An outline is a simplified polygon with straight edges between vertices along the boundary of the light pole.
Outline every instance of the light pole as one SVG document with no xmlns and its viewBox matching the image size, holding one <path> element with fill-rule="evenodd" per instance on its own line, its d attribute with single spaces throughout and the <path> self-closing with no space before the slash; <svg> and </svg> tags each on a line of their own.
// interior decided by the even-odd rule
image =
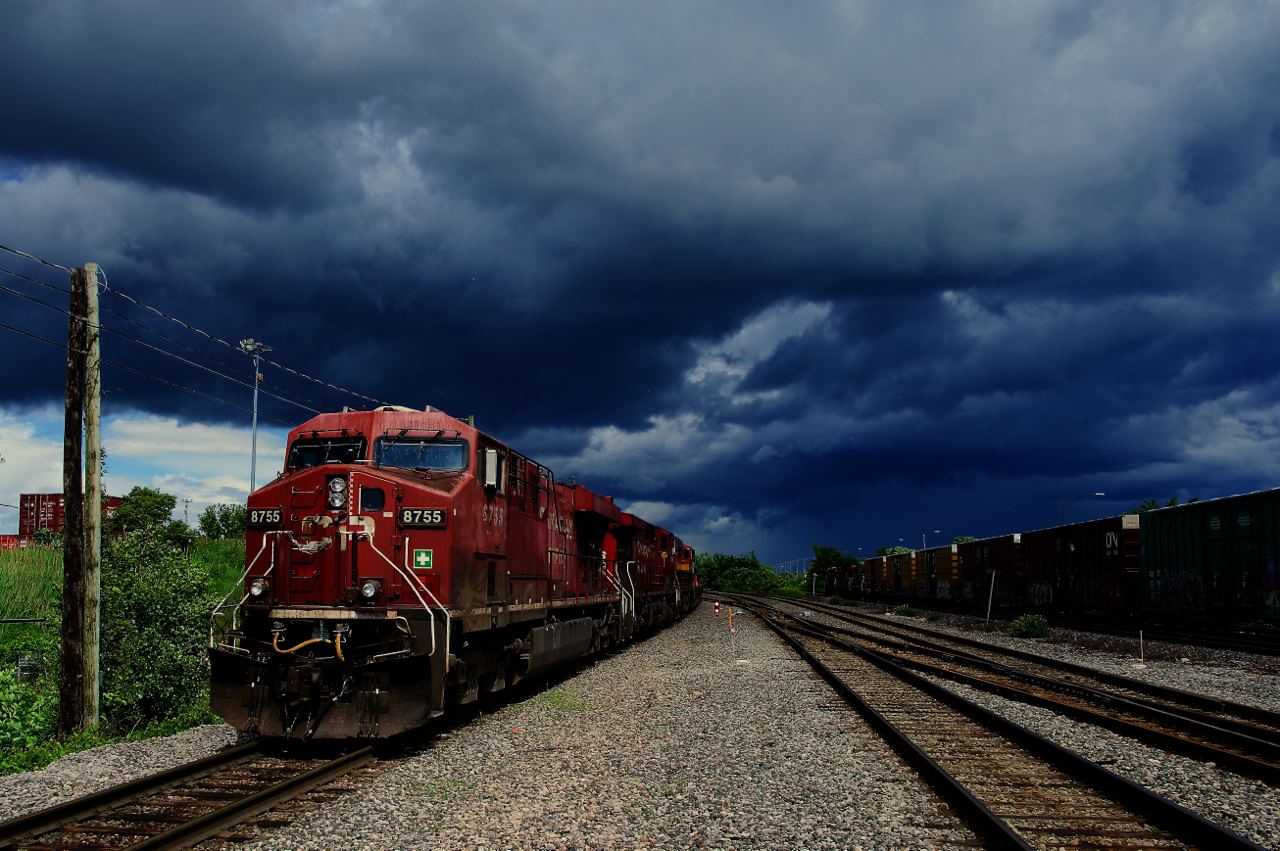
<svg viewBox="0 0 1280 851">
<path fill-rule="evenodd" d="M 927 549 L 927 543 L 926 536 L 930 532 L 921 532 L 922 544 L 921 550 Z M 931 534 L 940 534 L 940 530 L 933 530 Z"/>
<path fill-rule="evenodd" d="M 256 489 L 256 439 L 258 412 L 258 389 L 263 377 L 259 371 L 259 363 L 263 354 L 275 350 L 266 346 L 260 341 L 250 338 L 239 342 L 241 350 L 253 357 L 255 382 L 254 383 L 252 436 L 251 467 L 251 481 L 250 494 Z"/>
<path fill-rule="evenodd" d="M 1083 499 L 1095 496 L 1100 497 L 1105 496 L 1105 494 L 1101 492 L 1079 495 L 1069 500 L 1062 503 L 1062 525 L 1066 525 L 1065 517 L 1067 508 L 1079 501 Z"/>
</svg>

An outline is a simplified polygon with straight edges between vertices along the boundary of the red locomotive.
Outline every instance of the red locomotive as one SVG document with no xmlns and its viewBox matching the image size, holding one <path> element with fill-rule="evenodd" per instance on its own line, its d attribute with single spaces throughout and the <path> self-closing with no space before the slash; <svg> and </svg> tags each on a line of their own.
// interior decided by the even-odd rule
<svg viewBox="0 0 1280 851">
<path fill-rule="evenodd" d="M 420 726 L 450 705 L 464 704 L 592 652 L 619 644 L 695 607 L 702 597 L 691 550 L 668 531 L 627 513 L 579 484 L 557 482 L 551 471 L 466 423 L 431 408 L 423 411 L 387 406 L 370 411 L 323 414 L 291 431 L 284 473 L 249 497 L 246 567 L 240 604 L 218 606 L 211 631 L 212 707 L 236 728 L 278 737 L 327 738 L 387 736 Z"/>
</svg>

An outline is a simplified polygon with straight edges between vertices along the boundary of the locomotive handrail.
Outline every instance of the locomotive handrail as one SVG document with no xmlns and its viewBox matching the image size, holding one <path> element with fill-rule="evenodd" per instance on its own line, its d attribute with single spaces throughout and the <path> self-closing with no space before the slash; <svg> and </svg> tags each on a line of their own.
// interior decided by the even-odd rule
<svg viewBox="0 0 1280 851">
<path fill-rule="evenodd" d="M 227 600 L 238 586 L 242 585 L 250 572 L 267 547 L 267 540 L 269 536 L 283 534 L 283 530 L 265 532 L 263 536 L 263 542 L 259 551 L 248 565 L 238 581 L 233 585 L 215 608 L 211 614 L 210 639 L 210 648 L 215 647 L 214 634 L 216 626 L 216 617 L 222 610 Z M 232 629 L 236 626 L 235 614 L 248 598 L 247 592 L 233 610 Z M 275 547 L 272 551 L 273 563 L 264 576 L 270 575 L 274 567 L 274 557 Z"/>
<path fill-rule="evenodd" d="M 369 544 L 371 549 L 385 561 L 398 573 L 403 577 L 431 619 L 432 623 L 431 636 L 431 655 L 435 655 L 436 647 L 436 638 L 434 628 L 434 612 L 414 586 L 414 581 L 430 597 L 437 607 L 441 609 L 446 623 L 446 651 L 444 655 L 444 662 L 445 672 L 449 671 L 449 656 L 448 649 L 451 639 L 451 616 L 447 608 L 443 606 L 431 591 L 408 567 L 409 551 L 408 547 L 409 537 L 405 536 L 405 556 L 406 564 L 404 569 L 391 560 L 376 547 L 368 533 L 348 533 L 349 535 L 365 534 L 364 540 Z"/>
<path fill-rule="evenodd" d="M 612 575 L 607 569 L 602 572 L 608 582 L 618 591 L 621 604 L 621 608 L 623 616 L 627 615 L 628 607 L 634 614 L 634 600 L 633 596 L 629 597 L 628 592 L 622 586 L 619 578 L 617 574 L 618 568 L 618 561 L 614 559 L 613 563 L 614 569 Z M 604 561 L 606 569 L 610 561 L 605 557 Z"/>
</svg>

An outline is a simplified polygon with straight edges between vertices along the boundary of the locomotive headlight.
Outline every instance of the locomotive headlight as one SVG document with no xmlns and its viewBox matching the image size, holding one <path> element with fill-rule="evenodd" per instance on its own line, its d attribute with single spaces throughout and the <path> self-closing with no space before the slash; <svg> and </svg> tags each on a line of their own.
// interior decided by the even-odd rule
<svg viewBox="0 0 1280 851">
<path fill-rule="evenodd" d="M 367 580 L 360 584 L 360 593 L 363 598 L 367 600 L 373 600 L 380 594 L 381 588 L 380 583 L 374 580 Z"/>
<path fill-rule="evenodd" d="M 334 478 L 329 481 L 329 488 L 328 503 L 332 509 L 342 509 L 347 503 L 346 482 L 344 478 Z"/>
<path fill-rule="evenodd" d="M 269 583 L 264 579 L 254 579 L 249 583 L 248 591 L 250 596 L 256 598 L 262 598 L 269 592 Z"/>
</svg>

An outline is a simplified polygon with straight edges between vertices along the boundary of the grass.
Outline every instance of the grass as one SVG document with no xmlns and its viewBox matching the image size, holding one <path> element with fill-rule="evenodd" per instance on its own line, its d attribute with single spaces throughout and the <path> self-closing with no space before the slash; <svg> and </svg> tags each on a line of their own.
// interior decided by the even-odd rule
<svg viewBox="0 0 1280 851">
<path fill-rule="evenodd" d="M 44 547 L 29 547 L 23 549 L 0 553 L 0 619 L 56 617 L 60 609 L 62 574 L 62 550 Z M 206 568 L 209 574 L 208 588 L 222 596 L 234 586 L 244 569 L 245 544 L 242 540 L 234 539 L 194 543 L 188 553 L 188 559 Z"/>
<path fill-rule="evenodd" d="M 909 605 L 903 604 L 893 608 L 892 613 L 899 616 L 910 617 L 914 617 L 916 613 L 914 609 Z"/>
<path fill-rule="evenodd" d="M 0 553 L 0 619 L 47 617 L 56 615 L 60 605 L 62 573 L 62 551 L 43 547 L 31 547 Z"/>
<path fill-rule="evenodd" d="M 198 542 L 193 544 L 188 553 L 190 560 L 199 565 L 203 565 L 209 571 L 209 588 L 217 593 L 220 598 L 236 584 L 244 570 L 245 562 L 245 542 L 239 539 L 227 539 L 218 541 Z"/>
<path fill-rule="evenodd" d="M 591 704 L 582 696 L 562 687 L 556 687 L 540 694 L 535 699 L 538 703 L 551 708 L 572 712 L 585 711 L 592 708 Z"/>
</svg>

